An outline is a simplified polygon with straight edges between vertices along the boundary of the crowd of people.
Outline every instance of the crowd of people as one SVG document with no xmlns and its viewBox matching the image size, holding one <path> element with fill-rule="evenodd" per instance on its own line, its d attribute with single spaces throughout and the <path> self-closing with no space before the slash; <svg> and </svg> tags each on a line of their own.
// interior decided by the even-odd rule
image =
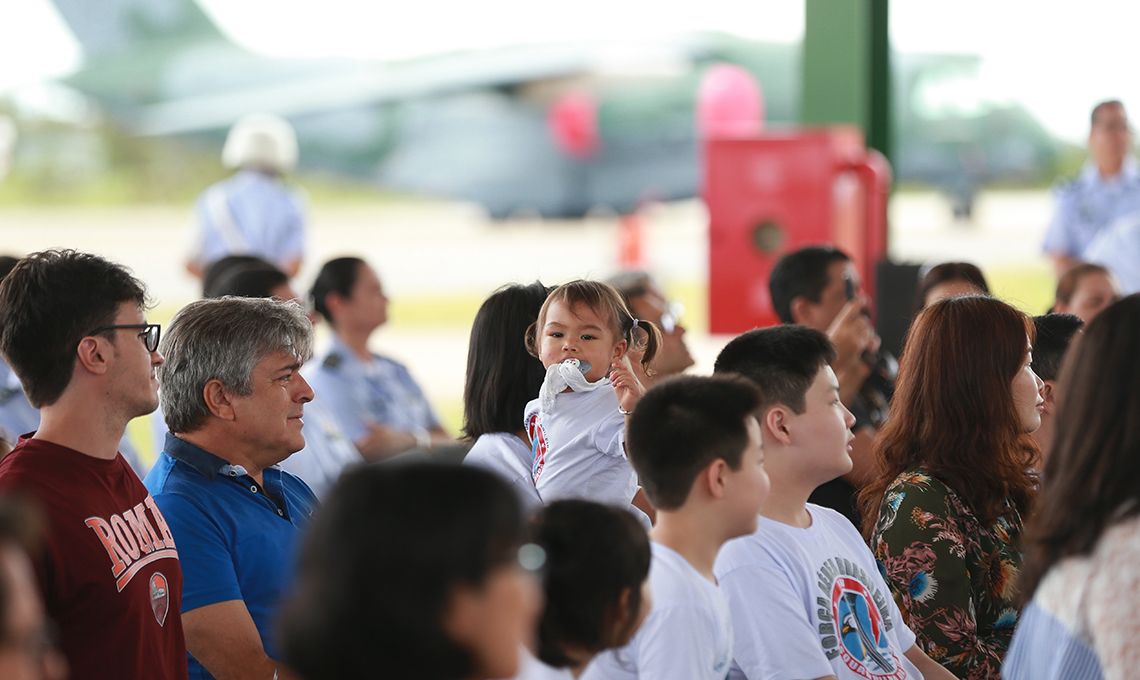
<svg viewBox="0 0 1140 680">
<path fill-rule="evenodd" d="M 725 680 L 1134 678 L 1139 637 L 1140 475 L 1136 348 L 1140 340 L 1140 295 L 1124 297 L 1112 269 L 1066 257 L 1053 308 L 1034 318 L 993 296 L 980 268 L 960 261 L 933 265 L 916 281 L 913 319 L 899 358 L 883 352 L 856 269 L 846 252 L 823 244 L 786 253 L 772 271 L 768 288 L 781 325 L 747 331 L 724 344 L 710 376 L 682 375 L 693 365 L 678 308 L 650 274 L 627 271 L 608 280 L 506 285 L 486 298 L 470 330 L 461 438 L 449 435 L 406 366 L 371 350 L 371 335 L 388 320 L 380 274 L 358 257 L 325 262 L 306 296 L 292 288 L 298 257 L 200 249 L 191 268 L 202 275 L 203 298 L 184 306 L 165 328 L 147 321 L 147 287 L 125 268 L 95 254 L 53 249 L 5 261 L 0 296 L 0 345 L 6 389 L 0 402 L 0 678 L 338 679 L 361 677 L 437 680 Z M 143 471 L 122 444 L 129 420 L 154 412 L 163 423 L 158 461 Z M 223 214 L 207 195 L 202 209 L 222 233 L 243 219 L 238 209 Z M 1103 122 L 1124 109 L 1111 102 L 1094 110 L 1091 146 L 1097 153 Z M 314 348 L 313 325 L 323 320 L 332 328 L 328 348 Z M 240 174 L 216 193 L 253 191 Z"/>
</svg>

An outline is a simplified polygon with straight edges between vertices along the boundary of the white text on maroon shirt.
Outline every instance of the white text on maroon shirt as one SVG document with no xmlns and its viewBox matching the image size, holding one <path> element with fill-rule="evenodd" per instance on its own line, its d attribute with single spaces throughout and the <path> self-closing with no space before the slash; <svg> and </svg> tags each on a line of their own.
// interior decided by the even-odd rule
<svg viewBox="0 0 1140 680">
<path fill-rule="evenodd" d="M 111 562 L 112 572 L 120 592 L 144 566 L 161 559 L 178 557 L 173 538 L 164 517 L 149 493 L 144 502 L 119 514 L 113 514 L 108 520 L 100 517 L 91 517 L 85 520 L 86 525 L 94 531 L 106 550 Z M 150 510 L 151 518 L 146 514 Z"/>
</svg>

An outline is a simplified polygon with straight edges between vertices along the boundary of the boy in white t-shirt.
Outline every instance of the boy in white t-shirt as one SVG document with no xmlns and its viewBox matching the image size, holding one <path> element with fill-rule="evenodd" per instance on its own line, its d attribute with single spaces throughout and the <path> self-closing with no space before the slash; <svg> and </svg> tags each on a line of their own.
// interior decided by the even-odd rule
<svg viewBox="0 0 1140 680">
<path fill-rule="evenodd" d="M 728 606 L 712 573 L 717 552 L 726 540 L 752 532 L 769 486 L 764 468 L 758 423 L 753 415 L 761 400 L 757 389 L 747 381 L 734 377 L 680 377 L 660 384 L 644 394 L 629 420 L 627 442 L 629 458 L 649 500 L 657 510 L 657 523 L 650 533 L 652 555 L 649 578 L 654 605 L 647 619 L 627 647 L 598 655 L 582 676 L 586 680 L 725 680 L 731 666 L 733 642 L 732 621 Z"/>
<path fill-rule="evenodd" d="M 759 416 L 771 487 L 755 532 L 724 544 L 713 569 L 729 602 L 735 632 L 734 663 L 730 677 L 752 680 L 915 680 L 948 680 L 955 677 L 923 653 L 901 616 L 866 544 L 850 521 L 837 512 L 806 502 L 814 488 L 849 471 L 852 415 L 839 400 L 838 381 L 829 365 L 836 357 L 836 349 L 822 332 L 803 326 L 787 325 L 746 332 L 725 346 L 714 365 L 716 374 L 741 374 L 759 386 L 764 397 Z"/>
</svg>

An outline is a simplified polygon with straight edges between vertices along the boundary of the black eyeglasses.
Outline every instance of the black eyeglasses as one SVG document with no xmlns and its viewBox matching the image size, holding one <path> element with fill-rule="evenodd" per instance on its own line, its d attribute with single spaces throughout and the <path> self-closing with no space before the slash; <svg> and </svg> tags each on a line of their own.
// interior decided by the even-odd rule
<svg viewBox="0 0 1140 680">
<path fill-rule="evenodd" d="M 92 331 L 87 335 L 94 335 L 106 330 L 125 329 L 141 329 L 138 337 L 143 339 L 146 348 L 149 352 L 153 352 L 157 351 L 159 343 L 161 326 L 158 324 L 131 324 L 127 325 L 111 325 L 100 327 Z"/>
</svg>

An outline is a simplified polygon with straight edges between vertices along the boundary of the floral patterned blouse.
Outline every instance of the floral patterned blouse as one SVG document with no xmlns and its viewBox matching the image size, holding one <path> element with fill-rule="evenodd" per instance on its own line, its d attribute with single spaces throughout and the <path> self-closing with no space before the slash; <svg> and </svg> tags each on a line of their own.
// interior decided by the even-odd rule
<svg viewBox="0 0 1140 680">
<path fill-rule="evenodd" d="M 870 545 L 888 584 L 897 597 L 922 650 L 962 680 L 999 679 L 1002 661 L 1010 642 L 1019 611 L 1014 603 L 1015 585 L 1022 558 L 1017 545 L 1024 525 L 1015 510 L 1011 519 L 1000 518 L 991 526 L 984 528 L 959 496 L 920 466 L 900 474 L 886 490 Z"/>
</svg>

